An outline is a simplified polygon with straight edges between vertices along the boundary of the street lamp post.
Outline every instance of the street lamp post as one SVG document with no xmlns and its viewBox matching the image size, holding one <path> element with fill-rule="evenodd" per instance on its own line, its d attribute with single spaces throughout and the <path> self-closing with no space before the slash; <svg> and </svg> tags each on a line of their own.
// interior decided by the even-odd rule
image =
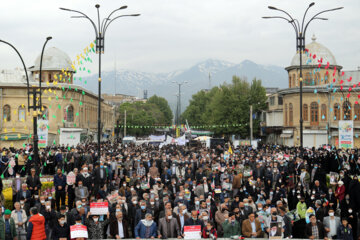
<svg viewBox="0 0 360 240">
<path fill-rule="evenodd" d="M 171 82 L 174 83 L 178 85 L 178 94 L 177 111 L 177 116 L 178 114 L 177 121 L 177 122 L 178 127 L 181 123 L 181 85 L 189 83 L 186 81 L 181 82 L 173 81 Z"/>
<path fill-rule="evenodd" d="M 98 69 L 99 67 L 98 80 L 98 134 L 97 138 L 98 144 L 98 161 L 100 160 L 101 154 L 101 149 L 100 145 L 101 139 L 101 79 L 101 56 L 104 52 L 104 44 L 105 36 L 108 26 L 115 20 L 122 17 L 133 17 L 140 16 L 140 14 L 120 15 L 115 17 L 111 19 L 111 16 L 116 12 L 123 9 L 127 9 L 127 6 L 123 6 L 112 11 L 107 17 L 100 21 L 100 13 L 99 11 L 100 5 L 96 3 L 95 7 L 97 11 L 97 27 L 94 21 L 85 14 L 79 11 L 65 8 L 59 8 L 62 10 L 80 14 L 80 16 L 72 16 L 72 18 L 84 18 L 89 20 L 93 27 L 95 31 L 96 47 L 96 51 L 99 55 L 99 64 Z"/>
<path fill-rule="evenodd" d="M 33 108 L 33 146 L 34 160 L 37 161 L 39 160 L 38 142 L 37 127 L 38 108 L 40 112 L 42 108 L 41 91 L 42 69 L 42 63 L 45 47 L 48 41 L 52 39 L 52 37 L 47 37 L 42 49 L 40 60 L 40 67 L 39 72 L 40 70 L 39 85 L 39 89 L 38 91 L 35 87 L 31 92 L 30 90 L 29 79 L 26 66 L 24 62 L 22 57 L 17 49 L 11 44 L 5 41 L 1 40 L 0 41 L 1 42 L 6 44 L 13 48 L 16 52 L 20 58 L 23 66 L 24 68 L 27 84 L 28 106 L 28 111 Z M 30 97 L 31 93 L 33 96 L 33 104 L 31 107 L 30 102 Z M 39 98 L 36 97 L 39 96 Z"/>
<path fill-rule="evenodd" d="M 327 18 L 317 17 L 320 15 L 327 12 L 338 10 L 342 9 L 344 7 L 340 7 L 326 10 L 319 12 L 312 17 L 305 23 L 307 13 L 310 8 L 316 4 L 312 1 L 307 8 L 303 16 L 301 24 L 299 22 L 296 18 L 294 18 L 287 12 L 281 9 L 272 6 L 268 6 L 269 9 L 279 11 L 285 14 L 286 17 L 281 16 L 277 16 L 263 17 L 265 19 L 282 19 L 287 21 L 294 28 L 296 35 L 296 49 L 299 54 L 300 66 L 300 75 L 299 79 L 300 83 L 300 147 L 303 148 L 303 118 L 302 114 L 303 114 L 302 108 L 303 106 L 302 102 L 303 88 L 302 67 L 303 69 L 302 56 L 303 52 L 304 54 L 305 48 L 305 41 L 306 31 L 310 23 L 314 20 L 328 20 Z"/>
</svg>

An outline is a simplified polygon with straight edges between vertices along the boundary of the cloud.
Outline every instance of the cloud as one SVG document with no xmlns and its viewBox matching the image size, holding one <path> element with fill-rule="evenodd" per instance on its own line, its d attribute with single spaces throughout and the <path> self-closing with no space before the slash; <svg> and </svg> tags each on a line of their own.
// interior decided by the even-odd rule
<svg viewBox="0 0 360 240">
<path fill-rule="evenodd" d="M 89 0 L 39 0 L 33 1 L 21 0 L 3 1 L 0 11 L 0 38 L 14 44 L 23 55 L 27 65 L 31 66 L 41 49 L 46 37 L 50 35 L 54 38 L 47 45 L 58 47 L 67 53 L 72 59 L 95 38 L 91 24 L 83 19 L 71 19 L 71 13 L 58 10 L 60 6 L 79 10 L 87 13 L 92 18 L 96 17 L 95 3 L 99 2 L 102 17 L 123 4 L 128 5 L 128 9 L 121 11 L 125 14 L 141 12 L 142 16 L 135 18 L 124 18 L 113 22 L 106 34 L 105 54 L 103 58 L 103 69 L 108 70 L 114 69 L 114 61 L 116 57 L 118 67 L 142 71 L 165 72 L 185 68 L 205 59 L 215 58 L 238 63 L 245 59 L 250 59 L 260 64 L 288 66 L 295 51 L 295 34 L 288 23 L 278 20 L 265 20 L 260 17 L 277 13 L 267 9 L 267 5 L 274 5 L 287 10 L 296 16 L 301 16 L 310 1 L 266 0 L 241 1 L 240 0 L 149 0 L 114 1 L 110 0 L 97 1 Z M 353 69 L 360 65 L 360 53 L 359 49 L 360 33 L 358 29 L 360 1 L 344 0 L 332 0 L 322 1 L 318 0 L 309 14 L 328 8 L 344 6 L 343 10 L 325 14 L 329 21 L 314 22 L 310 25 L 307 36 L 308 43 L 312 34 L 316 34 L 318 41 L 330 49 L 336 57 L 339 64 L 343 65 L 345 69 Z M 15 54 L 5 46 L 0 45 L 0 69 L 17 67 L 20 63 Z M 97 71 L 97 65 L 95 60 L 90 67 L 93 73 Z"/>
</svg>

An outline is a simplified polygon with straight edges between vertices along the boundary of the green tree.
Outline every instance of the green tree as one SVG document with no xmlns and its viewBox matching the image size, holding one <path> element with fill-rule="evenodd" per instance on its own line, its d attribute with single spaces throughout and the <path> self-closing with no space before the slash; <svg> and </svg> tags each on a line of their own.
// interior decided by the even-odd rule
<svg viewBox="0 0 360 240">
<path fill-rule="evenodd" d="M 183 114 L 183 118 L 188 120 L 190 125 L 207 125 L 211 126 L 218 125 L 226 125 L 227 127 L 222 127 L 208 128 L 208 130 L 213 130 L 217 135 L 224 134 L 239 134 L 243 137 L 249 137 L 249 117 L 250 105 L 253 105 L 253 113 L 259 113 L 266 108 L 266 93 L 265 89 L 261 84 L 261 80 L 254 79 L 251 84 L 244 79 L 234 76 L 230 85 L 225 83 L 219 87 L 214 87 L 210 92 L 200 91 L 193 95 L 189 105 Z M 254 119 L 254 137 L 259 131 L 259 119 Z M 242 124 L 239 126 L 233 126 L 236 124 Z"/>
<path fill-rule="evenodd" d="M 163 113 L 164 117 L 165 118 L 163 123 L 166 124 L 172 124 L 173 114 L 167 100 L 165 98 L 154 95 L 148 99 L 147 103 L 157 105 L 162 113 Z"/>
</svg>

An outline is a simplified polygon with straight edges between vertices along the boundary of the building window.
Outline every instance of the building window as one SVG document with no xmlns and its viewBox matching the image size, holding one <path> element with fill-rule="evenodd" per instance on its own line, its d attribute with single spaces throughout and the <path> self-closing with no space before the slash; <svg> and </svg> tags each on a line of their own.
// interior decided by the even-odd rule
<svg viewBox="0 0 360 240">
<path fill-rule="evenodd" d="M 327 109 L 326 104 L 322 104 L 321 107 L 321 119 L 322 121 L 326 121 L 327 120 L 326 109 L 326 107 Z"/>
<path fill-rule="evenodd" d="M 46 106 L 42 106 L 42 111 L 40 115 L 39 114 L 38 119 L 47 120 L 48 120 L 48 114 L 49 116 L 48 108 Z"/>
<path fill-rule="evenodd" d="M 354 107 L 354 112 L 355 116 L 354 114 L 354 120 L 356 121 L 360 121 L 359 116 L 360 118 L 360 104 L 355 104 Z"/>
<path fill-rule="evenodd" d="M 293 126 L 293 106 L 291 102 L 289 105 L 289 126 Z"/>
<path fill-rule="evenodd" d="M 305 78 L 304 81 L 305 79 L 304 85 L 307 86 L 311 85 L 312 81 L 311 75 L 310 72 L 308 72 L 305 74 Z"/>
<path fill-rule="evenodd" d="M 279 95 L 278 100 L 278 105 L 283 105 L 283 97 L 280 97 Z"/>
<path fill-rule="evenodd" d="M 351 105 L 349 101 L 345 101 L 343 104 L 343 120 L 351 120 Z"/>
<path fill-rule="evenodd" d="M 73 122 L 74 120 L 74 107 L 71 105 L 69 105 L 69 106 L 65 108 L 64 119 L 65 120 L 68 122 Z"/>
<path fill-rule="evenodd" d="M 308 121 L 308 106 L 309 105 L 305 104 L 303 106 L 303 121 Z"/>
<path fill-rule="evenodd" d="M 9 105 L 5 105 L 3 109 L 3 119 L 6 121 L 11 121 L 11 109 Z"/>
<path fill-rule="evenodd" d="M 317 126 L 319 123 L 319 107 L 317 102 L 312 102 L 310 106 L 311 110 L 310 108 L 310 124 L 314 126 Z"/>
<path fill-rule="evenodd" d="M 336 121 L 340 120 L 340 105 L 337 103 L 335 103 L 334 106 L 334 120 Z"/>
<path fill-rule="evenodd" d="M 289 76 L 289 88 L 293 87 L 292 86 L 292 78 L 290 74 Z"/>
<path fill-rule="evenodd" d="M 21 106 L 20 106 L 18 110 L 18 117 L 19 119 L 17 120 L 24 122 L 26 119 L 26 111 L 25 107 Z"/>
<path fill-rule="evenodd" d="M 289 125 L 288 124 L 288 116 L 287 111 L 288 113 L 287 109 L 288 111 L 287 106 L 287 104 L 285 104 L 285 112 L 284 110 L 285 114 L 284 113 L 285 117 L 285 126 Z"/>
<path fill-rule="evenodd" d="M 270 104 L 272 107 L 275 103 L 275 97 L 273 96 L 271 97 L 270 98 Z"/>
<path fill-rule="evenodd" d="M 297 86 L 296 77 L 295 73 L 294 75 L 293 73 L 292 82 L 292 86 L 295 87 Z"/>
</svg>

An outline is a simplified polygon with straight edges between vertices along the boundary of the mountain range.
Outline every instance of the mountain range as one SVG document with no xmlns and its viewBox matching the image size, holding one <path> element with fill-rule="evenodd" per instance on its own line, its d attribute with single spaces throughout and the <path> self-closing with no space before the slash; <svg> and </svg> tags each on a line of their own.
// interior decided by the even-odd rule
<svg viewBox="0 0 360 240">
<path fill-rule="evenodd" d="M 111 71 L 102 71 L 102 93 L 112 94 L 117 93 L 136 96 L 142 98 L 144 89 L 148 91 L 148 97 L 155 94 L 163 97 L 167 99 L 171 107 L 175 112 L 178 92 L 178 85 L 172 82 L 180 82 L 188 81 L 181 86 L 181 95 L 182 111 L 184 111 L 190 100 L 192 95 L 203 89 L 208 89 L 225 83 L 231 83 L 232 76 L 236 75 L 240 77 L 244 77 L 249 81 L 255 78 L 262 80 L 263 87 L 280 87 L 287 83 L 288 76 L 286 70 L 282 67 L 270 65 L 263 65 L 257 64 L 249 60 L 245 60 L 239 64 L 213 59 L 209 59 L 184 70 L 180 70 L 167 73 L 150 73 L 146 72 L 125 70 Z M 87 80 L 87 84 L 82 86 L 96 93 L 98 90 L 97 79 L 97 75 L 93 75 L 82 79 Z"/>
</svg>

